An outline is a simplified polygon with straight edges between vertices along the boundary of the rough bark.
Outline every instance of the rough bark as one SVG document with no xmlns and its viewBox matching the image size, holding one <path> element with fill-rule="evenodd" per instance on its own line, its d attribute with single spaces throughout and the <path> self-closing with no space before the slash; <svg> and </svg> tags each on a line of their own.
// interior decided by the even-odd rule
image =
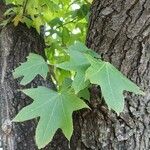
<svg viewBox="0 0 150 150">
<path fill-rule="evenodd" d="M 87 45 L 91 48 L 102 55 L 104 60 L 111 62 L 113 64 L 127 76 L 136 83 L 143 89 L 146 94 L 145 96 L 139 96 L 132 94 L 125 94 L 125 107 L 123 112 L 118 116 L 114 113 L 108 112 L 104 107 L 103 101 L 97 103 L 93 101 L 93 110 L 86 117 L 82 117 L 81 130 L 82 147 L 78 148 L 84 150 L 88 149 L 99 150 L 150 150 L 150 1 L 148 0 L 94 0 L 91 10 L 91 14 L 90 21 L 89 30 L 87 38 Z"/>
<path fill-rule="evenodd" d="M 12 123 L 11 121 L 19 111 L 23 107 L 31 102 L 31 99 L 28 98 L 20 92 L 16 90 L 24 88 L 19 83 L 20 79 L 15 81 L 12 75 L 12 71 L 18 66 L 19 66 L 20 62 L 24 62 L 27 57 L 31 51 L 39 54 L 44 56 L 44 41 L 37 33 L 34 29 L 29 29 L 25 26 L 20 24 L 19 26 L 15 27 L 13 25 L 9 25 L 3 29 L 2 29 L 1 33 L 0 44 L 0 112 L 0 123 L 1 127 L 0 134 L 0 146 L 5 150 L 32 150 L 37 149 L 34 142 L 35 121 L 30 121 L 23 123 Z M 26 86 L 26 88 L 32 87 L 36 87 L 38 85 L 42 85 L 51 86 L 40 77 L 37 77 L 32 83 Z"/>
<path fill-rule="evenodd" d="M 3 17 L 3 13 L 5 12 L 5 7 L 6 7 L 2 1 L 1 3 L 1 0 L 0 1 L 0 22 L 3 21 L 4 15 Z"/>
</svg>

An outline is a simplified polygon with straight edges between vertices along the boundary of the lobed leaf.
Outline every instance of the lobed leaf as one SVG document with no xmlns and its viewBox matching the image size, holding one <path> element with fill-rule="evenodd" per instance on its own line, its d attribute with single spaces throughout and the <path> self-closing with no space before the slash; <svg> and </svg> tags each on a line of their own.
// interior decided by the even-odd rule
<svg viewBox="0 0 150 150">
<path fill-rule="evenodd" d="M 67 139 L 70 140 L 73 130 L 72 113 L 77 110 L 84 108 L 89 108 L 85 103 L 74 94 L 68 90 L 66 88 L 66 91 L 62 91 L 58 93 L 45 87 L 40 87 L 32 89 L 23 90 L 22 92 L 23 92 L 34 100 L 33 103 L 26 107 L 22 109 L 19 113 L 13 120 L 15 122 L 20 122 L 28 120 L 35 118 L 40 117 L 36 130 L 36 134 L 35 137 L 37 145 L 39 149 L 44 148 L 52 139 L 56 131 L 60 128 L 63 132 Z"/>
<path fill-rule="evenodd" d="M 94 58 L 93 58 L 90 56 L 88 56 L 89 61 L 91 64 L 91 66 L 87 69 L 86 74 L 86 78 L 88 81 L 89 79 L 91 83 L 94 84 L 100 85 L 102 92 L 102 94 L 109 108 L 115 110 L 118 114 L 123 111 L 124 107 L 124 102 L 123 91 L 128 91 L 133 92 L 136 94 L 144 94 L 137 85 L 132 82 L 128 79 L 112 65 L 109 62 L 99 61 Z"/>
<path fill-rule="evenodd" d="M 38 74 L 42 76 L 45 80 L 49 69 L 48 70 L 48 66 L 44 59 L 43 60 L 42 56 L 36 54 L 30 53 L 28 57 L 27 56 L 27 60 L 26 62 L 21 64 L 19 67 L 14 70 L 13 74 L 14 78 L 18 78 L 23 76 L 23 79 L 22 79 L 20 84 L 25 85 L 32 81 Z"/>
</svg>

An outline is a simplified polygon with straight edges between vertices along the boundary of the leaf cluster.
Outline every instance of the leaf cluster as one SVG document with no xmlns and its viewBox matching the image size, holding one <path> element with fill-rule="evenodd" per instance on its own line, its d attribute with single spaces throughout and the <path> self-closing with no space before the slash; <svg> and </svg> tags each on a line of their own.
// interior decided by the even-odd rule
<svg viewBox="0 0 150 150">
<path fill-rule="evenodd" d="M 84 108 L 89 108 L 85 102 L 81 99 L 90 100 L 90 94 L 88 89 L 91 84 L 97 85 L 101 87 L 102 94 L 109 109 L 114 110 L 118 114 L 123 111 L 124 107 L 124 101 L 123 92 L 128 91 L 133 92 L 137 94 L 144 94 L 137 85 L 132 82 L 128 79 L 112 65 L 108 62 L 102 61 L 99 55 L 89 49 L 83 44 L 79 42 L 77 42 L 71 46 L 70 46 L 66 52 L 69 58 L 68 60 L 58 64 L 53 64 L 57 68 L 61 68 L 70 72 L 75 72 L 72 74 L 72 78 L 63 80 L 63 83 L 58 85 L 58 90 L 56 91 L 51 90 L 44 87 L 40 87 L 33 89 L 28 89 L 21 91 L 23 92 L 34 100 L 32 104 L 22 109 L 17 116 L 12 120 L 17 122 L 29 120 L 35 118 L 40 117 L 40 119 L 36 131 L 36 142 L 39 148 L 45 147 L 52 139 L 54 135 L 58 128 L 61 128 L 64 134 L 69 141 L 73 132 L 72 113 L 77 110 Z M 20 66 L 14 70 L 14 77 L 18 78 L 23 76 L 21 84 L 25 85 L 29 83 L 38 74 L 45 77 L 48 72 L 48 64 L 39 55 L 31 53 L 28 57 L 28 60 Z"/>
<path fill-rule="evenodd" d="M 90 101 L 90 95 L 89 88 L 93 83 L 101 88 L 102 95 L 109 109 L 113 110 L 118 114 L 123 111 L 124 105 L 124 101 L 123 92 L 126 91 L 133 92 L 137 94 L 144 94 L 137 85 L 136 85 L 128 79 L 109 62 L 102 61 L 100 56 L 92 50 L 86 47 L 84 43 L 86 33 L 91 0 L 24 0 L 6 0 L 6 4 L 10 4 L 13 6 L 5 12 L 5 16 L 11 16 L 9 19 L 2 23 L 4 25 L 11 21 L 16 27 L 20 22 L 26 24 L 28 28 L 33 27 L 41 34 L 41 30 L 44 26 L 44 36 L 46 45 L 45 51 L 47 58 L 46 62 L 40 55 L 30 53 L 26 62 L 22 63 L 19 67 L 14 70 L 13 74 L 14 78 L 22 78 L 19 84 L 26 85 L 29 83 L 38 75 L 39 75 L 46 79 L 48 72 L 52 72 L 51 77 L 56 85 L 57 91 L 40 86 L 36 88 L 22 90 L 23 93 L 33 99 L 33 102 L 29 105 L 23 108 L 13 120 L 16 122 L 20 122 L 39 117 L 39 121 L 36 130 L 35 138 L 37 146 L 40 149 L 46 146 L 52 139 L 57 129 L 61 128 L 68 141 L 71 138 L 73 131 L 72 113 L 77 110 L 90 107 L 84 101 Z"/>
</svg>

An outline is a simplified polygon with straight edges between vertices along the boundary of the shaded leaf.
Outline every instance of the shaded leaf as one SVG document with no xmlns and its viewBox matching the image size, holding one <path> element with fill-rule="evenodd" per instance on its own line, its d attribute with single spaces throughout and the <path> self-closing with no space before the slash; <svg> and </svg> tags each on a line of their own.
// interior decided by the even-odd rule
<svg viewBox="0 0 150 150">
<path fill-rule="evenodd" d="M 88 88 L 86 88 L 82 90 L 78 93 L 78 97 L 82 98 L 88 101 L 90 101 L 90 93 Z"/>
</svg>

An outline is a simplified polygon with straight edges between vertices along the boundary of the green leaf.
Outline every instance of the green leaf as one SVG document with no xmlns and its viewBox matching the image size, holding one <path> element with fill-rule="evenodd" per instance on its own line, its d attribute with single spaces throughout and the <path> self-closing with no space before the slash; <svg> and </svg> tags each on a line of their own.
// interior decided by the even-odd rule
<svg viewBox="0 0 150 150">
<path fill-rule="evenodd" d="M 71 75 L 70 71 L 68 71 L 58 68 L 57 67 L 54 71 L 55 75 L 55 77 L 57 81 L 58 86 L 62 85 L 62 84 L 65 79 L 66 78 L 70 78 L 71 76 Z"/>
<path fill-rule="evenodd" d="M 65 78 L 61 86 L 60 85 L 60 90 L 63 91 L 63 90 L 67 91 L 67 90 L 71 89 L 72 81 L 70 78 Z"/>
<path fill-rule="evenodd" d="M 89 5 L 87 4 L 83 4 L 80 9 L 77 10 L 77 17 L 78 15 L 79 19 L 83 19 L 82 18 L 86 17 L 87 13 L 88 15 L 89 9 Z"/>
<path fill-rule="evenodd" d="M 69 28 L 63 27 L 62 34 L 62 43 L 66 45 L 69 41 L 70 37 L 71 39 L 70 35 L 70 31 L 67 29 Z"/>
<path fill-rule="evenodd" d="M 82 98 L 88 101 L 90 101 L 90 93 L 88 88 L 86 88 L 82 90 L 78 93 L 78 97 Z"/>
<path fill-rule="evenodd" d="M 75 111 L 84 108 L 89 108 L 85 103 L 74 94 L 70 92 L 69 91 L 69 90 L 58 93 L 45 87 L 40 87 L 32 89 L 23 90 L 23 92 L 34 100 L 33 103 L 26 107 L 22 109 L 19 113 L 14 119 L 13 121 L 18 122 L 20 122 L 28 120 L 35 118 L 40 117 L 36 130 L 36 134 L 35 137 L 37 145 L 39 149 L 44 148 L 52 139 L 54 135 L 58 128 L 62 129 L 63 133 L 69 141 L 73 132 L 73 128 L 72 115 L 73 111 Z"/>
<path fill-rule="evenodd" d="M 69 51 L 78 51 L 82 53 L 88 54 L 94 57 L 99 58 L 100 58 L 99 54 L 98 54 L 92 50 L 86 47 L 86 45 L 84 43 L 77 41 L 67 49 L 71 50 Z M 85 56 L 84 55 L 84 57 L 85 57 Z"/>
<path fill-rule="evenodd" d="M 112 65 L 109 62 L 99 61 L 95 59 L 90 56 L 88 56 L 89 61 L 91 64 L 91 66 L 87 69 L 86 74 L 86 79 L 91 80 L 89 81 L 93 84 L 96 84 L 101 86 L 102 94 L 109 108 L 115 110 L 118 114 L 123 111 L 124 107 L 124 101 L 123 92 L 124 90 L 127 91 L 133 92 L 137 94 L 143 94 L 139 87 L 128 79 Z"/>
<path fill-rule="evenodd" d="M 73 89 L 74 87 L 75 93 L 77 93 L 85 88 L 90 84 L 89 80 L 85 81 L 85 72 L 87 69 L 87 67 L 83 68 L 82 68 L 78 70 L 75 76 L 74 80 L 72 84 Z"/>
<path fill-rule="evenodd" d="M 81 90 L 88 86 L 89 85 L 89 81 L 85 81 L 85 72 L 90 65 L 90 64 L 84 54 L 85 54 L 84 52 L 88 50 L 86 47 L 86 49 L 80 45 L 80 49 L 77 49 L 78 44 L 74 44 L 76 45 L 71 46 L 68 51 L 70 58 L 70 60 L 63 63 L 57 64 L 56 66 L 65 70 L 74 71 L 76 72 L 76 74 L 72 84 L 73 89 L 74 87 L 75 93 L 77 93 Z"/>
<path fill-rule="evenodd" d="M 31 53 L 30 53 L 28 57 L 27 58 L 27 62 L 23 63 L 17 68 L 14 70 L 13 74 L 14 78 L 18 78 L 23 76 L 23 80 L 22 78 L 21 83 L 23 85 L 25 85 L 32 81 L 38 74 L 42 76 L 45 80 L 48 72 L 48 66 L 44 59 L 39 55 Z"/>
<path fill-rule="evenodd" d="M 14 26 L 18 26 L 19 22 L 22 22 L 22 16 L 18 15 L 17 14 L 13 20 L 12 20 L 14 24 Z"/>
<path fill-rule="evenodd" d="M 38 16 L 39 17 L 34 18 L 33 24 L 36 29 L 39 34 L 40 32 L 40 28 L 44 23 L 42 17 Z"/>
</svg>

